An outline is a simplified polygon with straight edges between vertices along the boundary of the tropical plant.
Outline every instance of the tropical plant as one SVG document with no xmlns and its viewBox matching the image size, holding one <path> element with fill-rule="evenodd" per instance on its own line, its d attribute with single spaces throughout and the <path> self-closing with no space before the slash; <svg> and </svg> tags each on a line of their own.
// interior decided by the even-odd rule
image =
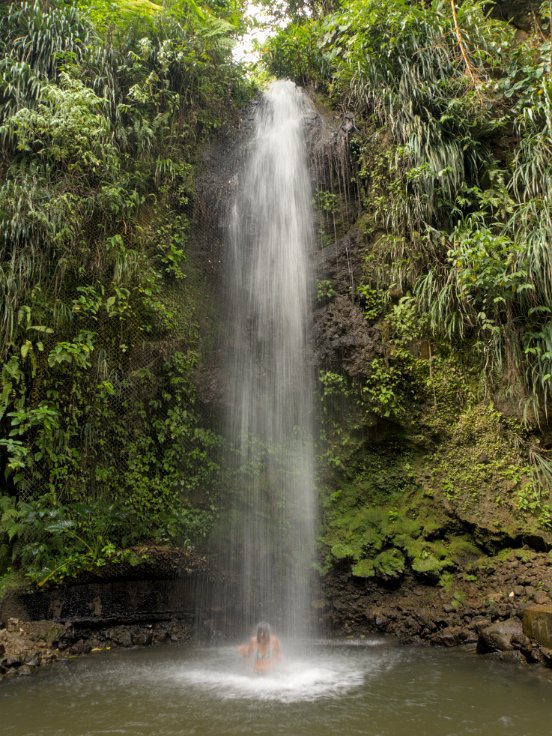
<svg viewBox="0 0 552 736">
<path fill-rule="evenodd" d="M 179 541 L 190 545 L 203 537 L 215 510 L 210 491 L 219 470 L 213 458 L 218 438 L 204 427 L 195 404 L 194 378 L 198 344 L 196 311 L 202 284 L 195 264 L 188 257 L 194 190 L 194 160 L 199 143 L 231 116 L 250 91 L 231 59 L 231 44 L 241 18 L 240 2 L 216 2 L 127 0 L 123 3 L 52 0 L 10 4 L 0 12 L 0 173 L 0 355 L 3 361 L 0 389 L 0 458 L 3 468 L 1 533 L 2 565 L 22 566 L 35 581 L 54 581 L 117 556 L 124 547 L 148 540 Z"/>
</svg>

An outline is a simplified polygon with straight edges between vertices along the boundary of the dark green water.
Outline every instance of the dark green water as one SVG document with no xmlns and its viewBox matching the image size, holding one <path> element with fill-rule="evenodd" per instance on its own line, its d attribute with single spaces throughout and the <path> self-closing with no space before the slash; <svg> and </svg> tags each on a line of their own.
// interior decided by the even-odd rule
<svg viewBox="0 0 552 736">
<path fill-rule="evenodd" d="M 360 645 L 324 642 L 311 646 L 303 657 L 289 644 L 283 670 L 267 678 L 253 678 L 233 647 L 210 649 L 171 647 L 102 653 L 82 659 L 67 661 L 37 675 L 3 683 L 0 687 L 0 733 L 4 736 L 80 736 L 128 734 L 135 736 L 211 736 L 236 735 L 351 736 L 358 733 L 374 736 L 456 736 L 472 734 L 483 736 L 547 736 L 552 730 L 552 672 L 518 668 L 460 652 L 429 649 L 402 648 L 375 639 Z"/>
</svg>

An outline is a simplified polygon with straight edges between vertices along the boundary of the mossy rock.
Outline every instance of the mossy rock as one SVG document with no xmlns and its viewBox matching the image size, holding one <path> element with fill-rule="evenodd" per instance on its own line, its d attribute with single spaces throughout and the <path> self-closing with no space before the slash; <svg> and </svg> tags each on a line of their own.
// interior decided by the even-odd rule
<svg viewBox="0 0 552 736">
<path fill-rule="evenodd" d="M 406 562 L 404 556 L 399 549 L 394 548 L 382 551 L 375 557 L 371 559 L 363 559 L 353 566 L 352 571 L 353 576 L 361 578 L 368 578 L 377 577 L 387 579 L 396 579 L 402 576 L 405 570 Z"/>
<path fill-rule="evenodd" d="M 552 649 L 552 605 L 533 605 L 525 608 L 523 615 L 523 631 L 525 635 L 535 640 L 548 649 Z"/>
<path fill-rule="evenodd" d="M 331 547 L 331 553 L 333 557 L 337 560 L 355 559 L 357 555 L 355 549 L 350 545 L 345 544 L 341 543 L 337 543 Z"/>
<path fill-rule="evenodd" d="M 444 573 L 456 570 L 463 565 L 477 560 L 481 551 L 465 537 L 457 537 L 445 542 L 440 541 L 412 540 L 406 545 L 405 549 L 409 557 L 412 570 L 419 575 L 434 582 L 438 582 Z"/>
<path fill-rule="evenodd" d="M 550 541 L 550 505 L 548 496 L 542 497 L 520 440 L 520 428 L 514 420 L 507 419 L 489 402 L 478 402 L 465 407 L 450 426 L 436 454 L 427 458 L 430 466 L 426 468 L 424 485 L 426 493 L 431 492 L 437 503 L 464 522 L 483 529 L 485 535 L 500 534 L 514 538 L 520 534 L 537 534 Z"/>
<path fill-rule="evenodd" d="M 437 556 L 431 553 L 427 553 L 426 555 L 414 558 L 411 564 L 413 570 L 421 576 L 429 579 L 433 582 L 437 582 L 440 578 L 441 574 L 452 567 L 450 560 L 437 557 Z"/>
<path fill-rule="evenodd" d="M 523 548 L 518 549 L 506 548 L 492 556 L 482 557 L 477 561 L 477 569 L 488 572 L 492 572 L 503 567 L 507 566 L 512 562 L 518 560 L 525 564 L 531 562 L 534 558 L 538 557 L 538 553 L 532 550 Z"/>
</svg>

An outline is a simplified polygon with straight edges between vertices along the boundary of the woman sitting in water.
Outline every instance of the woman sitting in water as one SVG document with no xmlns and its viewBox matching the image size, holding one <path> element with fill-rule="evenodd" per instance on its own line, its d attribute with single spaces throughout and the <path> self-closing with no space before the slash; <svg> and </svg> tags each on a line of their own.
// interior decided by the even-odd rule
<svg viewBox="0 0 552 736">
<path fill-rule="evenodd" d="M 243 657 L 249 657 L 253 656 L 254 660 L 253 670 L 255 674 L 260 675 L 268 674 L 281 660 L 282 656 L 279 639 L 273 634 L 271 634 L 270 627 L 267 623 L 258 623 L 256 636 L 252 636 L 248 644 L 240 646 L 240 652 Z"/>
</svg>

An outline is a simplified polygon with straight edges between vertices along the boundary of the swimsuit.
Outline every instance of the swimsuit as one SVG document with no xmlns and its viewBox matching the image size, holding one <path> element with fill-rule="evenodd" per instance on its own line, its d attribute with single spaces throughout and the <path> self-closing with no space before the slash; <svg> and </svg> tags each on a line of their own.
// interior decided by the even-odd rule
<svg viewBox="0 0 552 736">
<path fill-rule="evenodd" d="M 270 646 L 264 654 L 262 654 L 257 647 L 255 654 L 255 660 L 258 662 L 262 662 L 273 658 L 273 651 Z M 257 669 L 256 665 L 254 669 L 254 674 L 257 676 L 264 676 L 270 674 L 271 667 L 261 669 Z"/>
<path fill-rule="evenodd" d="M 267 652 L 265 654 L 261 654 L 259 650 L 257 648 L 256 655 L 256 659 L 258 660 L 271 659 L 273 655 L 272 654 L 272 650 L 270 647 Z"/>
</svg>

